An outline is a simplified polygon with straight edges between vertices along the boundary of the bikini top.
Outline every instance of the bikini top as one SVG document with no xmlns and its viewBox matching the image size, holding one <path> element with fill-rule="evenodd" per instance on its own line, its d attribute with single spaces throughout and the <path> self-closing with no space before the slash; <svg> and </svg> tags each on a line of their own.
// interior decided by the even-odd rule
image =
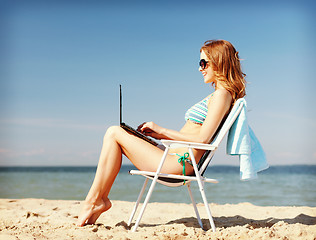
<svg viewBox="0 0 316 240">
<path fill-rule="evenodd" d="M 189 120 L 195 123 L 199 124 L 203 124 L 203 122 L 204 122 L 208 112 L 208 101 L 211 96 L 211 95 L 198 102 L 188 110 L 187 111 L 185 115 L 185 119 L 186 121 Z"/>
</svg>

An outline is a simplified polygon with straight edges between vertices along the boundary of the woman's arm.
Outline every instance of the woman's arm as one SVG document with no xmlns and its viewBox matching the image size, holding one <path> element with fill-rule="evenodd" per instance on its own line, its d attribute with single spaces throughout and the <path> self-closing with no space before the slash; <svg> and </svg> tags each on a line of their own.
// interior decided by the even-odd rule
<svg viewBox="0 0 316 240">
<path fill-rule="evenodd" d="M 194 142 L 209 143 L 211 139 L 215 133 L 222 120 L 229 110 L 231 105 L 232 98 L 228 90 L 220 89 L 215 91 L 210 99 L 208 106 L 208 113 L 206 118 L 198 134 L 193 134 L 185 133 L 164 128 L 152 122 L 147 122 L 141 125 L 137 128 L 146 135 L 153 137 L 157 139 L 165 139 Z"/>
</svg>

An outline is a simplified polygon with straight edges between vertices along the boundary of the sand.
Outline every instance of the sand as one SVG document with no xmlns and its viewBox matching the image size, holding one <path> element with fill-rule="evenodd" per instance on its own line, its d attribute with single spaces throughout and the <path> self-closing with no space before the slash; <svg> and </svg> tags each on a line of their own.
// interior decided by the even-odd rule
<svg viewBox="0 0 316 240">
<path fill-rule="evenodd" d="M 147 208 L 137 232 L 133 233 L 127 225 L 128 219 L 134 203 L 122 201 L 113 201 L 113 207 L 107 212 L 101 215 L 96 224 L 77 228 L 76 223 L 80 209 L 80 201 L 33 199 L 0 199 L 0 239 L 21 239 L 25 240 L 34 239 L 156 239 L 229 239 L 279 239 L 288 240 L 293 239 L 316 240 L 316 207 L 265 207 L 257 206 L 247 203 L 218 205 L 214 203 L 210 205 L 217 229 L 214 233 L 210 229 L 203 204 L 197 204 L 203 223 L 208 228 L 204 232 L 199 226 L 192 205 L 188 204 L 160 203 L 150 203 Z"/>
</svg>

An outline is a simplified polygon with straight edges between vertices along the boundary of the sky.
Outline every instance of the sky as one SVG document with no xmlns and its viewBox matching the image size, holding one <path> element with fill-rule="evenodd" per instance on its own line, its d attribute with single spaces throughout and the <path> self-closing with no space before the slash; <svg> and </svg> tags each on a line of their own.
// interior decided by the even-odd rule
<svg viewBox="0 0 316 240">
<path fill-rule="evenodd" d="M 224 39 L 230 41 L 239 52 L 243 70 L 247 75 L 247 85 L 248 121 L 262 145 L 270 165 L 301 164 L 316 164 L 315 140 L 316 136 L 315 85 L 315 9 L 316 4 L 312 1 L 229 1 L 222 3 L 189 1 L 1 1 L 0 10 L 0 160 L 0 166 L 93 166 L 97 164 L 104 134 L 108 126 L 119 125 L 119 84 L 123 85 L 123 120 L 134 127 L 145 121 L 153 121 L 164 127 L 179 130 L 185 122 L 184 115 L 187 109 L 213 91 L 211 85 L 204 84 L 202 74 L 198 71 L 199 51 L 204 41 L 211 39 Z M 224 142 L 212 162 L 217 165 L 238 165 L 238 158 L 226 155 Z"/>
</svg>

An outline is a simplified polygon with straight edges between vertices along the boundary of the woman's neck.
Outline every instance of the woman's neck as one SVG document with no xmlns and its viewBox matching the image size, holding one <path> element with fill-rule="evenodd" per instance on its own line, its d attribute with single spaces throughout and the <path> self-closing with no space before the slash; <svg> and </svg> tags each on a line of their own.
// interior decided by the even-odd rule
<svg viewBox="0 0 316 240">
<path fill-rule="evenodd" d="M 214 82 L 215 91 L 219 89 L 225 89 L 222 85 L 221 83 L 217 82 L 215 84 Z"/>
</svg>

